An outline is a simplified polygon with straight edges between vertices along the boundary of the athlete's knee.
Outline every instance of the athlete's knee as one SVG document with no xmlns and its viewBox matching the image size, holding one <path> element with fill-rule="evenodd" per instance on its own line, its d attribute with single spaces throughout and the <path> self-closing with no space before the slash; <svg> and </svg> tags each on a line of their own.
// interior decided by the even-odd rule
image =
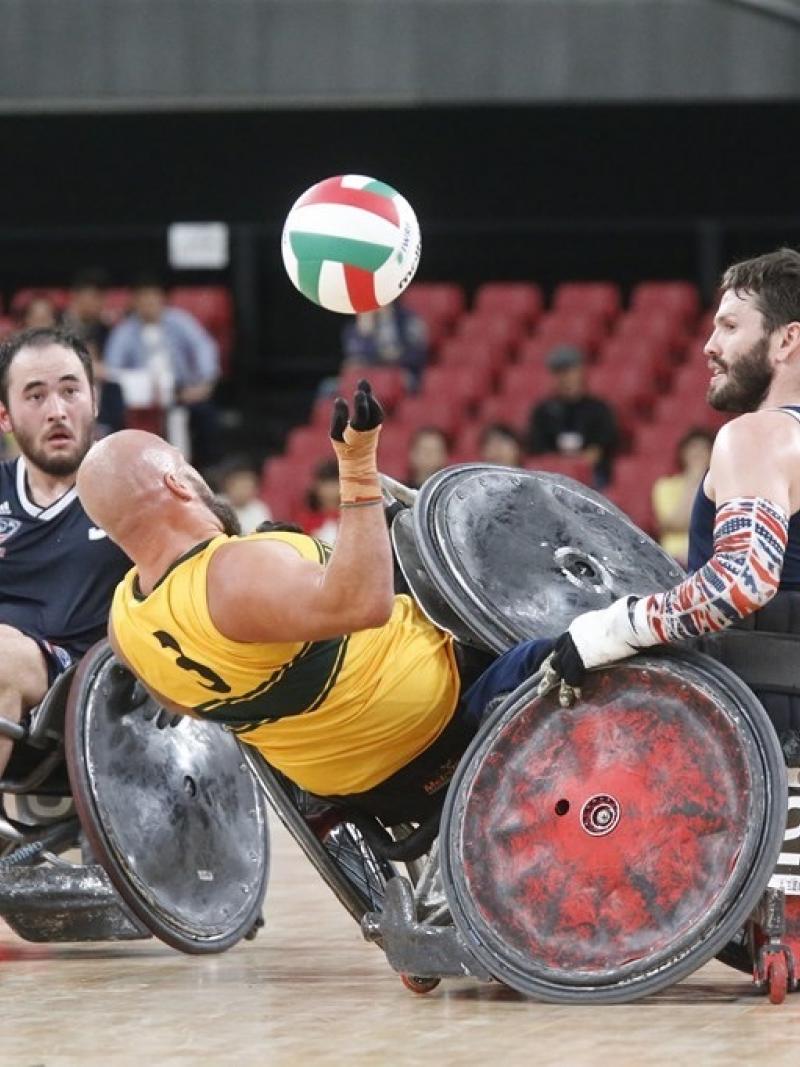
<svg viewBox="0 0 800 1067">
<path fill-rule="evenodd" d="M 43 697 L 48 685 L 47 668 L 42 650 L 32 638 L 8 624 L 0 624 L 0 690 L 12 690 L 20 694 L 26 704 L 35 703 Z"/>
</svg>

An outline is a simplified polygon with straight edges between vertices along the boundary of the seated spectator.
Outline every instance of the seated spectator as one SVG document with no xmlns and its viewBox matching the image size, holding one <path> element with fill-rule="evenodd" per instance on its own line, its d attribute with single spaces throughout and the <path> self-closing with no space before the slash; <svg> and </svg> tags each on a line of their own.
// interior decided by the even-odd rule
<svg viewBox="0 0 800 1067">
<path fill-rule="evenodd" d="M 126 408 L 122 389 L 119 383 L 109 378 L 107 370 L 102 358 L 101 351 L 93 342 L 87 341 L 86 346 L 91 356 L 93 369 L 98 411 L 95 426 L 95 437 L 99 438 L 126 428 L 127 422 Z"/>
<path fill-rule="evenodd" d="M 105 295 L 108 283 L 105 273 L 99 269 L 87 269 L 76 274 L 71 285 L 70 300 L 63 317 L 63 325 L 66 330 L 81 339 L 88 345 L 94 345 L 101 354 L 108 339 L 110 330 L 103 313 Z"/>
<path fill-rule="evenodd" d="M 511 467 L 517 467 L 521 465 L 522 457 L 522 450 L 521 443 L 517 434 L 511 427 L 503 423 L 495 423 L 485 427 L 480 436 L 479 443 L 479 458 L 481 462 Z"/>
<path fill-rule="evenodd" d="M 133 289 L 131 313 L 111 331 L 104 355 L 107 370 L 118 376 L 125 393 L 131 388 L 131 381 L 125 377 L 127 372 L 140 372 L 135 381 L 138 403 L 126 396 L 129 405 L 145 407 L 156 405 L 169 409 L 175 404 L 184 406 L 188 412 L 191 457 L 195 466 L 205 466 L 214 462 L 219 454 L 217 415 L 212 399 L 213 390 L 219 375 L 219 354 L 216 342 L 192 315 L 183 310 L 167 306 L 165 289 L 158 279 L 148 276 L 140 279 Z M 148 398 L 142 387 L 142 371 L 150 386 Z"/>
<path fill-rule="evenodd" d="M 440 429 L 433 427 L 421 427 L 412 438 L 409 450 L 409 487 L 418 488 L 433 474 L 445 467 L 449 461 L 449 443 L 447 437 Z"/>
<path fill-rule="evenodd" d="M 334 544 L 337 536 L 339 523 L 339 474 L 336 459 L 321 461 L 315 468 L 312 481 L 306 494 L 305 507 L 298 517 L 298 525 L 307 533 L 330 545 Z"/>
<path fill-rule="evenodd" d="M 55 304 L 45 293 L 36 293 L 30 299 L 23 310 L 21 324 L 22 329 L 55 329 L 58 325 L 58 314 Z"/>
<path fill-rule="evenodd" d="M 531 454 L 554 453 L 579 457 L 593 466 L 595 487 L 603 487 L 610 481 L 613 453 L 617 443 L 617 428 L 615 415 L 607 403 L 587 392 L 583 356 L 579 349 L 566 346 L 554 349 L 547 358 L 547 366 L 553 377 L 553 395 L 535 405 L 530 417 L 527 446 Z"/>
<path fill-rule="evenodd" d="M 427 329 L 421 318 L 397 302 L 372 312 L 359 313 L 343 330 L 344 369 L 356 366 L 370 367 L 374 366 L 399 367 L 407 372 L 409 389 L 416 389 L 427 360 Z"/>
<path fill-rule="evenodd" d="M 714 438 L 714 433 L 704 428 L 693 428 L 682 437 L 677 446 L 677 465 L 680 473 L 656 479 L 652 489 L 652 501 L 660 542 L 663 548 L 685 567 L 688 557 L 689 531 L 691 512 L 697 490 L 709 467 Z"/>
<path fill-rule="evenodd" d="M 253 465 L 244 457 L 234 457 L 217 468 L 216 479 L 220 493 L 224 496 L 237 515 L 243 534 L 252 533 L 259 524 L 272 519 L 271 511 L 261 498 L 259 492 L 259 480 Z"/>
</svg>

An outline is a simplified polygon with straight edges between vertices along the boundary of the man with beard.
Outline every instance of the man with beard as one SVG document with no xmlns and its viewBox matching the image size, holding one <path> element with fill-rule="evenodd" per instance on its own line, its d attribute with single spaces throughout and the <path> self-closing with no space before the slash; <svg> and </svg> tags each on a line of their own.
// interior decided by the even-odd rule
<svg viewBox="0 0 800 1067">
<path fill-rule="evenodd" d="M 725 651 L 721 657 L 761 695 L 787 751 L 800 726 L 795 659 L 774 645 L 757 652 L 752 636 L 737 644 L 735 631 L 715 639 L 711 636 L 732 626 L 781 633 L 796 631 L 800 620 L 800 301 L 800 253 L 787 248 L 732 265 L 721 279 L 722 296 L 705 350 L 711 374 L 707 401 L 718 410 L 743 413 L 720 429 L 713 448 L 709 469 L 698 489 L 690 520 L 689 577 L 669 591 L 644 597 L 622 597 L 608 608 L 579 615 L 556 641 L 541 688 L 562 679 L 561 703 L 570 704 L 588 669 L 629 657 L 641 648 L 702 637 L 701 646 Z M 762 694 L 758 676 L 767 688 Z"/>
<path fill-rule="evenodd" d="M 14 433 L 21 454 L 18 458 L 0 463 L 0 672 L 0 717 L 18 724 L 25 713 L 39 703 L 56 677 L 104 635 L 112 591 L 129 564 L 125 556 L 84 513 L 75 490 L 76 473 L 92 442 L 96 407 L 90 354 L 80 340 L 57 329 L 41 328 L 18 333 L 0 346 L 0 431 Z M 0 775 L 7 763 L 13 743 L 0 737 Z"/>
</svg>

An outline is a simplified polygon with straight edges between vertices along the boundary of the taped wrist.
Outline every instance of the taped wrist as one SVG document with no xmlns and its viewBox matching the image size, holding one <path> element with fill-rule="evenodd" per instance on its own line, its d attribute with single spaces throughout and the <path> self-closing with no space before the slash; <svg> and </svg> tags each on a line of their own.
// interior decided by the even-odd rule
<svg viewBox="0 0 800 1067">
<path fill-rule="evenodd" d="M 344 441 L 331 440 L 338 461 L 341 503 L 345 505 L 382 499 L 377 467 L 377 448 L 381 425 L 370 430 L 356 431 L 348 424 L 343 433 Z"/>
<path fill-rule="evenodd" d="M 740 497 L 726 502 L 716 512 L 713 556 L 701 569 L 671 590 L 642 599 L 634 607 L 634 627 L 638 635 L 652 634 L 653 642 L 665 643 L 721 630 L 765 605 L 778 590 L 788 536 L 788 517 L 781 507 L 762 497 Z"/>
</svg>

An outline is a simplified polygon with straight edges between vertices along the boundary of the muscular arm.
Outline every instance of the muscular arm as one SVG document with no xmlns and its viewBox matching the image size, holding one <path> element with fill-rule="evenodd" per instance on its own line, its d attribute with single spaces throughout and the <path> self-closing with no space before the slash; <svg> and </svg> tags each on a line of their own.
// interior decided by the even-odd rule
<svg viewBox="0 0 800 1067">
<path fill-rule="evenodd" d="M 331 433 L 339 462 L 342 514 L 335 547 L 326 567 L 302 560 L 291 547 L 268 541 L 235 541 L 217 551 L 209 567 L 207 582 L 208 609 L 215 626 L 225 636 L 238 641 L 292 642 L 320 640 L 382 625 L 390 618 L 394 602 L 392 554 L 384 517 L 377 469 L 376 452 L 382 412 L 364 381 L 356 393 L 354 420 L 348 424 L 348 410 L 345 402 L 337 399 Z"/>
<path fill-rule="evenodd" d="M 797 432 L 784 413 L 765 411 L 741 417 L 722 429 L 714 446 L 706 488 L 717 504 L 713 556 L 700 570 L 672 590 L 643 599 L 634 606 L 633 625 L 643 644 L 660 643 L 718 630 L 762 607 L 778 591 L 787 537 L 789 515 L 797 506 L 796 472 L 800 450 Z"/>
<path fill-rule="evenodd" d="M 553 668 L 571 685 L 580 685 L 585 669 L 626 658 L 639 649 L 719 630 L 765 605 L 778 590 L 787 538 L 788 516 L 798 509 L 800 491 L 800 435 L 784 414 L 764 411 L 742 417 L 724 428 L 715 443 L 706 489 L 717 502 L 713 557 L 701 568 L 669 591 L 642 598 L 622 597 L 608 608 L 579 615 L 556 644 Z"/>
<path fill-rule="evenodd" d="M 302 559 L 290 545 L 272 541 L 234 541 L 215 552 L 208 573 L 208 607 L 215 626 L 228 638 L 243 641 L 287 642 L 320 640 L 384 624 L 392 611 L 393 593 L 391 549 L 382 506 L 343 509 L 335 547 L 326 567 Z"/>
</svg>

